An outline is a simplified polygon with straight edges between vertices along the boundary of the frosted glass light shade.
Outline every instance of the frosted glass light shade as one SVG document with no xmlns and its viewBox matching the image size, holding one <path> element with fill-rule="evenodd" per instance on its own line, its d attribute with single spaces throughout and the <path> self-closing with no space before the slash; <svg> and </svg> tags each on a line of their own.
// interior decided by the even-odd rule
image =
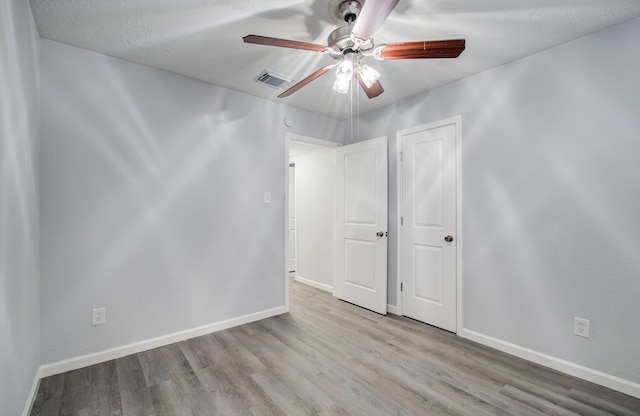
<svg viewBox="0 0 640 416">
<path fill-rule="evenodd" d="M 376 82 L 380 78 L 380 74 L 374 69 L 366 64 L 360 64 L 358 69 L 358 73 L 359 73 L 362 80 L 367 87 L 367 88 L 371 88 Z"/>
<path fill-rule="evenodd" d="M 351 60 L 347 59 L 338 65 L 336 72 L 336 79 L 343 81 L 350 81 L 353 75 L 353 64 Z"/>
<path fill-rule="evenodd" d="M 350 84 L 350 80 L 349 78 L 342 80 L 338 78 L 337 77 L 335 83 L 334 81 L 333 90 L 335 91 L 343 94 L 347 94 L 349 90 Z"/>
</svg>

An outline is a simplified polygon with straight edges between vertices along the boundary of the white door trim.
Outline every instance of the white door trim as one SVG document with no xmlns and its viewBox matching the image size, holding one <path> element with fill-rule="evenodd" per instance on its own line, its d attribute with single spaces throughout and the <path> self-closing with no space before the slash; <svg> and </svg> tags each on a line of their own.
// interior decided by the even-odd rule
<svg viewBox="0 0 640 416">
<path fill-rule="evenodd" d="M 284 168 L 285 174 L 284 179 L 285 179 L 284 224 L 284 265 L 283 269 L 284 287 L 284 313 L 289 312 L 289 231 L 289 156 L 290 148 L 289 144 L 290 140 L 327 147 L 334 148 L 342 146 L 342 144 L 321 139 L 301 135 L 288 132 L 285 132 L 285 144 L 284 148 L 285 154 L 285 161 Z"/>
<path fill-rule="evenodd" d="M 461 331 L 463 327 L 463 283 L 462 272 L 463 268 L 462 258 L 463 240 L 462 217 L 462 159 L 461 142 L 462 132 L 461 130 L 462 116 L 456 116 L 450 118 L 418 126 L 408 129 L 400 130 L 396 132 L 396 144 L 397 194 L 397 238 L 396 242 L 397 250 L 397 285 L 396 289 L 397 315 L 403 315 L 403 309 L 401 288 L 402 280 L 402 246 L 401 242 L 403 238 L 401 220 L 403 215 L 402 208 L 403 195 L 402 182 L 402 164 L 401 160 L 402 142 L 402 137 L 419 131 L 437 128 L 455 124 L 456 130 L 455 136 L 456 146 L 456 216 L 457 238 L 456 265 L 456 320 L 457 332 Z"/>
</svg>

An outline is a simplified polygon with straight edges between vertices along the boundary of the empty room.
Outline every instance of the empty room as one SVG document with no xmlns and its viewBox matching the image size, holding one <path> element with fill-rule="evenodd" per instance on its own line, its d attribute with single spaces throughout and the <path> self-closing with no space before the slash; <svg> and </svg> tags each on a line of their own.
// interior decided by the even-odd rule
<svg viewBox="0 0 640 416">
<path fill-rule="evenodd" d="M 640 20 L 638 0 L 489 0 L 270 0 L 88 1 L 5 0 L 0 9 L 0 414 L 5 415 L 492 415 L 640 415 Z"/>
</svg>

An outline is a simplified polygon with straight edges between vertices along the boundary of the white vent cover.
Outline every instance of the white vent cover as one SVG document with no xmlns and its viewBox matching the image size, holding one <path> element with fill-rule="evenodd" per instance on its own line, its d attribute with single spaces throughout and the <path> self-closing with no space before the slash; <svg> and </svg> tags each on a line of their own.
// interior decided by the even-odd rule
<svg viewBox="0 0 640 416">
<path fill-rule="evenodd" d="M 255 82 L 269 86 L 273 88 L 280 89 L 286 84 L 291 83 L 292 79 L 268 70 L 263 70 L 254 80 Z"/>
</svg>

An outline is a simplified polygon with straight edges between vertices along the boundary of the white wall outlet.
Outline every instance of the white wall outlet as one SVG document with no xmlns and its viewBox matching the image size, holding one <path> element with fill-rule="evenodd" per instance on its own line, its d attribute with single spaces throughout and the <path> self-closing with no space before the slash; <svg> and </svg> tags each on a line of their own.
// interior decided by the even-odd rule
<svg viewBox="0 0 640 416">
<path fill-rule="evenodd" d="M 106 323 L 106 308 L 104 307 L 99 307 L 101 308 L 96 308 L 92 309 L 92 324 L 93 326 L 97 325 L 101 325 Z"/>
<path fill-rule="evenodd" d="M 574 334 L 585 338 L 589 338 L 590 326 L 590 321 L 586 319 L 575 317 L 574 318 Z"/>
<path fill-rule="evenodd" d="M 266 204 L 270 204 L 271 202 L 271 192 L 266 191 L 264 194 L 264 203 Z"/>
</svg>

